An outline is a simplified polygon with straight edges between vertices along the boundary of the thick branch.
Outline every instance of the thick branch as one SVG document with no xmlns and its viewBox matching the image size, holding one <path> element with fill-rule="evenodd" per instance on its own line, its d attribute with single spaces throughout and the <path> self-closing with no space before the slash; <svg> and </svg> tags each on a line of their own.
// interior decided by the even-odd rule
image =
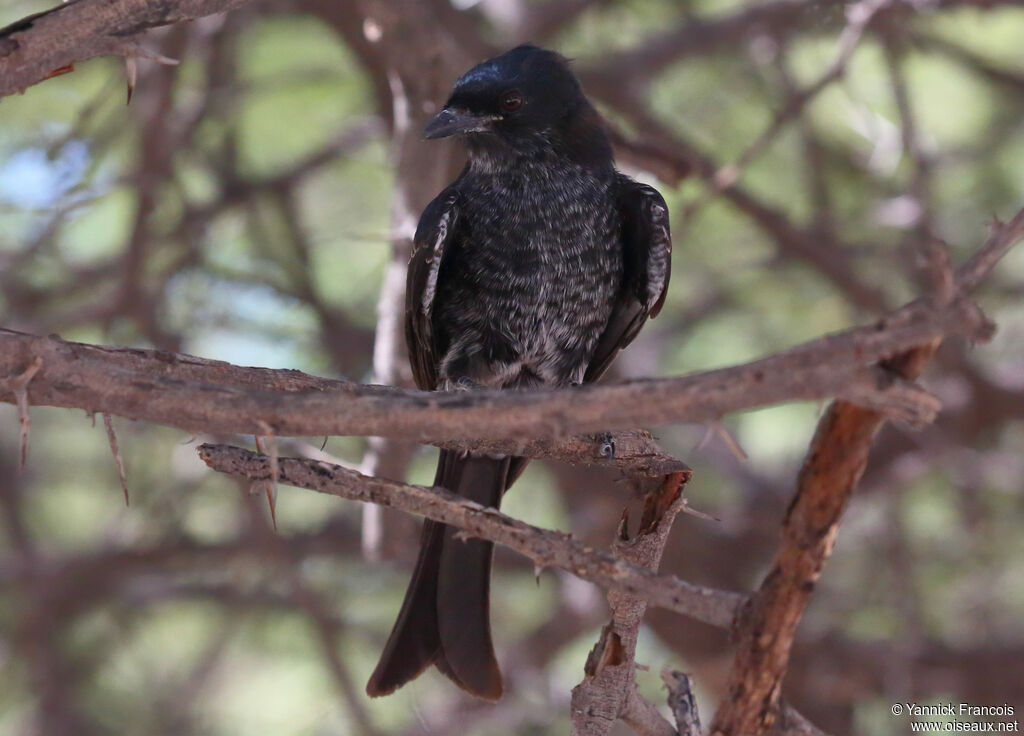
<svg viewBox="0 0 1024 736">
<path fill-rule="evenodd" d="M 133 42 L 148 29 L 232 10 L 244 4 L 249 0 L 166 0 L 160 3 L 149 0 L 73 0 L 50 10 L 27 17 L 0 30 L 0 97 L 21 91 L 81 61 L 104 55 L 123 55 L 131 52 Z"/>
<path fill-rule="evenodd" d="M 442 488 L 426 488 L 367 476 L 332 464 L 293 458 L 278 458 L 279 479 L 282 483 L 354 500 L 392 507 L 466 530 L 469 535 L 492 540 L 526 556 L 538 567 L 558 567 L 600 586 L 643 598 L 651 605 L 669 609 L 719 627 L 729 627 L 735 611 L 744 598 L 741 594 L 705 588 L 687 583 L 672 576 L 661 576 L 583 545 L 564 533 L 541 529 L 513 519 L 497 511 L 465 500 Z M 199 448 L 200 456 L 214 470 L 255 480 L 266 480 L 271 477 L 270 458 L 236 447 L 206 444 Z"/>
<path fill-rule="evenodd" d="M 268 425 L 277 436 L 355 435 L 393 437 L 433 443 L 496 441 L 510 454 L 545 454 L 534 443 L 570 434 L 684 422 L 707 423 L 731 412 L 791 401 L 839 397 L 914 423 L 930 422 L 939 406 L 935 399 L 918 387 L 868 365 L 950 334 L 966 334 L 980 341 L 991 335 L 991 327 L 968 300 L 958 300 L 944 307 L 916 301 L 877 324 L 827 336 L 750 363 L 681 377 L 555 390 L 428 393 L 314 378 L 298 372 L 236 367 L 226 363 L 155 351 L 105 348 L 0 330 L 0 377 L 17 375 L 37 357 L 44 365 L 28 388 L 31 404 L 85 409 L 164 424 L 192 432 L 263 434 Z M 0 401 L 14 402 L 14 395 L 0 382 Z"/>
<path fill-rule="evenodd" d="M 107 348 L 25 335 L 0 328 L 0 365 L 16 361 L 15 351 L 9 352 L 4 348 L 26 341 L 28 353 L 34 354 L 35 346 L 52 342 L 52 351 L 46 351 L 51 364 L 66 364 L 66 371 L 82 376 L 82 366 L 93 360 L 98 361 L 98 373 L 107 365 L 118 379 L 108 389 L 111 393 L 128 392 L 117 399 L 117 405 L 127 407 L 134 398 L 141 404 L 130 416 L 188 429 L 188 425 L 163 420 L 163 407 L 156 416 L 144 396 L 135 397 L 139 387 L 133 380 L 149 382 L 157 375 L 162 384 L 179 387 L 183 400 L 202 401 L 209 393 L 256 390 L 260 386 L 282 398 L 305 391 L 342 392 L 355 386 L 346 382 L 322 379 L 296 371 L 241 367 L 186 355 L 126 348 Z M 596 436 L 581 435 L 524 441 L 512 440 L 481 440 L 470 443 L 440 442 L 436 444 L 451 449 L 470 449 L 493 454 L 509 454 L 615 468 L 630 476 L 659 476 L 688 470 L 686 464 L 663 452 L 651 435 L 642 431 L 627 430 Z M 35 396 L 28 400 L 27 384 L 23 378 L 24 372 L 15 373 L 5 381 L 0 368 L 0 400 L 24 404 L 23 417 L 28 417 L 29 403 L 46 404 Z M 109 403 L 102 391 L 90 389 L 90 399 L 72 407 L 105 413 L 101 407 Z M 267 434 L 267 425 L 260 427 L 257 419 L 253 435 Z M 29 363 L 33 377 L 45 361 Z M 139 366 L 125 373 L 112 365 Z M 316 436 L 316 431 L 296 432 L 293 436 Z M 243 430 L 224 429 L 224 433 L 248 433 Z M 173 412 L 175 403 L 169 402 L 166 411 Z M 216 424 L 207 430 L 217 432 Z M 129 415 L 114 410 L 112 414 Z M 56 389 L 67 390 L 67 384 Z M 204 432 L 199 428 L 189 431 Z"/>
</svg>

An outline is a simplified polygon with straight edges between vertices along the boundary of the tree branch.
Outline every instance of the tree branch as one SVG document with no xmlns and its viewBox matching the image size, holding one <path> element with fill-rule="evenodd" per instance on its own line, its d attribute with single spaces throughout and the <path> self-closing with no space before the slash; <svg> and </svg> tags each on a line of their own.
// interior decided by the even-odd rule
<svg viewBox="0 0 1024 736">
<path fill-rule="evenodd" d="M 692 679 L 683 672 L 666 669 L 660 675 L 668 690 L 667 702 L 676 722 L 679 736 L 701 736 L 702 731 L 695 697 L 692 691 Z"/>
<path fill-rule="evenodd" d="M 797 488 L 783 521 L 782 536 L 770 572 L 738 618 L 736 654 L 729 678 L 729 694 L 716 714 L 711 730 L 712 736 L 757 736 L 770 733 L 778 723 L 781 683 L 788 666 L 791 647 L 797 627 L 834 544 L 844 509 L 866 466 L 871 443 L 886 419 L 881 413 L 836 400 L 822 418 L 797 481 Z M 963 298 L 976 287 L 1010 246 L 1024 235 L 1024 209 L 1007 224 L 996 223 L 985 245 L 958 271 L 950 299 Z M 909 381 L 919 376 L 942 341 L 938 338 L 885 361 L 885 367 Z"/>
<path fill-rule="evenodd" d="M 634 686 L 627 694 L 621 715 L 621 720 L 640 736 L 700 736 L 700 731 L 680 733 L 658 710 L 654 704 L 644 698 Z"/>
<path fill-rule="evenodd" d="M 651 710 L 635 691 L 635 654 L 639 628 L 647 607 L 646 597 L 611 588 L 608 592 L 608 601 L 612 616 L 586 661 L 584 680 L 573 689 L 571 700 L 572 736 L 606 736 L 620 718 L 626 717 L 649 732 L 653 728 L 663 734 L 667 722 L 651 718 Z M 645 495 L 643 512 L 637 532 L 631 538 L 628 526 L 628 513 L 624 511 L 611 551 L 613 555 L 629 564 L 653 571 L 658 569 L 673 521 L 684 505 L 683 488 L 689 474 L 673 474 L 666 477 Z"/>
<path fill-rule="evenodd" d="M 969 300 L 961 298 L 943 306 L 919 299 L 876 324 L 830 335 L 747 364 L 673 378 L 640 380 L 614 385 L 585 386 L 559 390 L 446 392 L 423 392 L 315 378 L 299 372 L 237 367 L 221 362 L 157 351 L 99 347 L 0 329 L 0 377 L 17 375 L 37 357 L 44 365 L 27 389 L 32 404 L 84 409 L 155 422 L 193 432 L 261 434 L 268 425 L 277 436 L 361 435 L 394 437 L 439 444 L 483 441 L 510 454 L 547 456 L 552 440 L 573 433 L 687 422 L 708 423 L 732 412 L 790 401 L 838 397 L 914 424 L 930 422 L 940 405 L 919 387 L 871 364 L 954 333 L 982 341 L 991 336 L 992 326 Z M 14 394 L 0 381 L 0 401 L 14 403 Z"/>
<path fill-rule="evenodd" d="M 672 576 L 660 576 L 648 570 L 585 546 L 564 533 L 540 529 L 461 498 L 443 488 L 428 488 L 372 477 L 332 464 L 295 458 L 278 458 L 278 472 L 281 483 L 353 500 L 392 507 L 463 529 L 471 536 L 488 539 L 508 547 L 532 560 L 537 567 L 557 567 L 602 587 L 642 598 L 652 605 L 668 609 L 719 627 L 730 627 L 735 610 L 744 599 L 742 594 L 691 585 Z M 268 480 L 271 476 L 270 458 L 241 448 L 222 445 L 204 444 L 198 448 L 200 456 L 213 470 L 254 480 Z M 690 477 L 688 472 L 679 475 Z"/>
<path fill-rule="evenodd" d="M 0 98 L 21 91 L 71 67 L 74 63 L 105 55 L 140 55 L 134 44 L 141 34 L 152 28 L 228 11 L 245 4 L 249 0 L 165 0 L 159 3 L 148 0 L 73 0 L 52 9 L 26 17 L 0 30 Z"/>
</svg>

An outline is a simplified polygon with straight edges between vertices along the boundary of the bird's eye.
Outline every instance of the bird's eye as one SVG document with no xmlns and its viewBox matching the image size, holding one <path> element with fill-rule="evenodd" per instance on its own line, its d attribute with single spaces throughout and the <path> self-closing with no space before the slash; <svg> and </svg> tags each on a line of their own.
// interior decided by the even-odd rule
<svg viewBox="0 0 1024 736">
<path fill-rule="evenodd" d="M 501 109 L 507 112 L 511 112 L 517 110 L 522 106 L 523 102 L 522 96 L 518 90 L 510 90 L 503 93 L 500 98 L 499 102 Z"/>
</svg>

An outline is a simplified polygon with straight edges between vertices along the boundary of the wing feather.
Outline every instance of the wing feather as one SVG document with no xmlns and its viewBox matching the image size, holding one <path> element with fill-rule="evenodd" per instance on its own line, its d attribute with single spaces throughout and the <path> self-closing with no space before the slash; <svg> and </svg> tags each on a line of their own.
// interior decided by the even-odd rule
<svg viewBox="0 0 1024 736">
<path fill-rule="evenodd" d="M 421 216 L 414 238 L 414 247 L 407 273 L 405 327 L 406 339 L 413 375 L 417 386 L 423 390 L 434 390 L 437 386 L 438 347 L 432 324 L 433 308 L 444 259 L 453 250 L 459 215 L 459 193 L 451 187 L 444 191 L 429 204 Z"/>
<path fill-rule="evenodd" d="M 607 369 L 618 353 L 632 341 L 649 317 L 655 317 L 663 306 L 670 278 L 672 249 L 668 208 L 662 196 L 652 187 L 637 182 L 620 173 L 618 180 L 619 191 L 618 202 L 622 224 L 622 241 L 624 264 L 623 281 L 616 304 L 585 374 L 584 382 L 596 381 Z"/>
</svg>

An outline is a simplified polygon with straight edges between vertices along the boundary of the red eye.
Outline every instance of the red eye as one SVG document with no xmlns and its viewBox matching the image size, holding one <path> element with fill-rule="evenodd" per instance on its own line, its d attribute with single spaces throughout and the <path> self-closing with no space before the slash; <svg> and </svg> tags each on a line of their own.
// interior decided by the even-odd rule
<svg viewBox="0 0 1024 736">
<path fill-rule="evenodd" d="M 510 90 L 502 94 L 499 101 L 501 109 L 508 112 L 514 111 L 520 108 L 523 103 L 523 99 L 518 90 Z"/>
</svg>

